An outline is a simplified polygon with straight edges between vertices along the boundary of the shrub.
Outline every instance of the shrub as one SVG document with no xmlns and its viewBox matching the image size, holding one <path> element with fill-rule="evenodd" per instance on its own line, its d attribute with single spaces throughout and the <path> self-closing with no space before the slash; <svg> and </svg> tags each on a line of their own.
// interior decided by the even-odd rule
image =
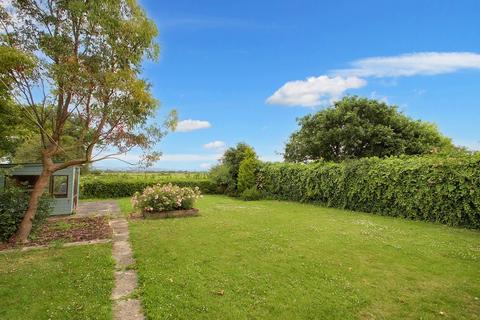
<svg viewBox="0 0 480 320">
<path fill-rule="evenodd" d="M 136 193 L 132 198 L 133 207 L 139 209 L 143 212 L 158 212 L 176 210 L 185 210 L 193 208 L 195 200 L 201 196 L 201 193 L 198 187 L 193 188 L 176 186 L 169 183 L 165 185 L 157 185 L 152 187 L 148 187 L 141 193 Z"/>
<path fill-rule="evenodd" d="M 234 181 L 229 174 L 230 172 L 228 165 L 224 164 L 220 164 L 211 168 L 209 172 L 209 178 L 212 183 L 216 186 L 216 191 L 221 194 L 222 194 L 226 193 L 228 186 L 234 184 Z"/>
<path fill-rule="evenodd" d="M 231 196 L 235 196 L 238 195 L 237 183 L 238 183 L 239 168 L 242 161 L 248 158 L 255 158 L 257 157 L 254 149 L 250 146 L 244 143 L 239 143 L 234 147 L 232 147 L 226 150 L 221 160 L 221 164 L 226 166 L 228 169 L 228 183 L 225 190 L 225 193 Z"/>
<path fill-rule="evenodd" d="M 384 159 L 374 158 L 367 158 L 339 163 L 322 162 L 307 164 L 263 164 L 259 171 L 259 188 L 269 196 L 274 198 L 317 203 L 332 207 L 428 221 L 434 221 L 446 224 L 480 229 L 480 154 L 457 156 L 427 156 L 393 157 Z"/>
<path fill-rule="evenodd" d="M 28 207 L 29 195 L 28 191 L 17 187 L 10 187 L 0 192 L 0 241 L 7 241 L 17 230 L 23 218 Z M 53 208 L 53 200 L 49 195 L 45 194 L 40 198 L 36 215 L 33 222 L 32 232 L 34 233 L 43 223 L 50 214 Z"/>
<path fill-rule="evenodd" d="M 240 198 L 243 200 L 248 201 L 253 201 L 262 199 L 262 193 L 255 187 L 251 187 L 247 189 L 246 189 L 240 194 Z"/>
<path fill-rule="evenodd" d="M 250 157 L 243 160 L 240 165 L 239 170 L 237 186 L 238 192 L 241 193 L 245 190 L 256 187 L 256 175 L 258 167 L 258 161 L 255 157 Z"/>
</svg>

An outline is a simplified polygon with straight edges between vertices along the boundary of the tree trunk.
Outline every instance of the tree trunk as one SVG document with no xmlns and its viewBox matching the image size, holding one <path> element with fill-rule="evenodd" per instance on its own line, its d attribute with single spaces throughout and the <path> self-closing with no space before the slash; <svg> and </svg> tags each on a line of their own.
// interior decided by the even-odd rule
<svg viewBox="0 0 480 320">
<path fill-rule="evenodd" d="M 32 192 L 31 192 L 29 201 L 28 208 L 22 221 L 20 225 L 15 234 L 11 237 L 10 242 L 18 242 L 23 243 L 28 242 L 28 237 L 30 234 L 32 227 L 33 221 L 35 217 L 40 197 L 42 196 L 45 190 L 49 183 L 49 180 L 53 173 L 53 171 L 48 168 L 44 166 L 41 174 L 34 185 Z"/>
</svg>

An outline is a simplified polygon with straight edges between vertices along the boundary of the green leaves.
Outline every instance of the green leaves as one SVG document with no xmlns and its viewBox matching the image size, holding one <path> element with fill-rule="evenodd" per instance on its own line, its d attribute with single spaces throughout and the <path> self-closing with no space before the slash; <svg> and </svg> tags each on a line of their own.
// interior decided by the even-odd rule
<svg viewBox="0 0 480 320">
<path fill-rule="evenodd" d="M 96 1 L 74 0 L 67 1 L 13 0 L 10 11 L 0 10 L 0 18 L 7 32 L 0 39 L 0 78 L 7 84 L 6 89 L 0 89 L 17 98 L 19 107 L 26 112 L 38 131 L 35 137 L 39 146 L 37 153 L 39 157 L 42 151 L 57 160 L 60 154 L 62 161 L 87 162 L 92 160 L 92 152 L 97 146 L 116 152 L 123 153 L 135 147 L 147 150 L 153 147 L 166 132 L 159 124 L 156 130 L 147 126 L 148 119 L 154 115 L 159 103 L 151 94 L 151 86 L 146 80 L 141 78 L 142 64 L 145 58 L 155 59 L 158 55 L 158 46 L 155 41 L 158 31 L 153 21 L 148 18 L 142 8 L 133 0 L 114 0 Z M 76 138 L 73 142 L 63 137 L 72 136 Z M 72 157 L 67 149 L 75 149 Z M 76 134 L 70 133 L 72 127 Z"/>
<path fill-rule="evenodd" d="M 246 190 L 252 188 L 256 187 L 256 174 L 258 169 L 258 165 L 259 161 L 254 157 L 249 157 L 245 159 L 240 163 L 238 178 L 237 187 L 239 194 Z"/>
<path fill-rule="evenodd" d="M 253 148 L 247 144 L 243 143 L 239 143 L 234 147 L 232 147 L 226 150 L 221 161 L 224 169 L 220 171 L 227 171 L 227 176 L 222 180 L 226 180 L 226 193 L 230 195 L 237 195 L 238 181 L 239 172 L 242 161 L 249 158 L 254 159 L 258 158 Z"/>
<path fill-rule="evenodd" d="M 468 155 L 444 156 L 438 155 L 402 157 L 390 157 L 385 159 L 373 158 L 345 161 L 340 163 L 322 162 L 307 164 L 262 164 L 259 169 L 258 178 L 260 189 L 275 198 L 299 201 L 320 203 L 327 206 L 413 219 L 417 219 L 480 229 L 480 154 Z"/>
<path fill-rule="evenodd" d="M 29 199 L 29 194 L 27 191 L 17 187 L 10 187 L 0 192 L 0 241 L 6 241 L 15 233 L 27 210 Z M 47 195 L 43 195 L 40 200 L 38 206 L 38 211 L 33 222 L 34 231 L 40 226 L 50 214 L 53 208 L 53 199 Z"/>
<path fill-rule="evenodd" d="M 300 129 L 292 134 L 285 150 L 285 160 L 292 162 L 302 162 L 321 159 L 329 161 L 338 161 L 375 156 L 382 157 L 405 154 L 423 154 L 447 148 L 453 148 L 450 139 L 441 135 L 435 125 L 428 123 L 413 120 L 397 111 L 396 107 L 390 106 L 382 102 L 370 99 L 353 97 L 346 97 L 331 107 L 311 115 L 306 116 L 298 120 Z"/>
</svg>

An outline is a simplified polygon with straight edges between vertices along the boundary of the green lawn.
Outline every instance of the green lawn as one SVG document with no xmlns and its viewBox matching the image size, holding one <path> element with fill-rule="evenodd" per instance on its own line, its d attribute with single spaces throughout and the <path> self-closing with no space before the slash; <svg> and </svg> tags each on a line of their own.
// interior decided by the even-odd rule
<svg viewBox="0 0 480 320">
<path fill-rule="evenodd" d="M 128 216 L 133 210 L 130 197 L 126 197 L 128 198 L 120 198 L 116 199 L 119 207 L 123 215 Z"/>
<path fill-rule="evenodd" d="M 56 248 L 26 252 L 18 252 L 0 253 L 0 319 L 111 319 L 111 302 L 110 297 L 113 286 L 113 260 L 111 256 L 111 245 L 107 244 L 76 247 L 62 248 Z"/>
<path fill-rule="evenodd" d="M 298 203 L 270 201 L 246 202 L 219 196 L 206 196 L 197 203 L 201 211 L 201 217 L 177 219 L 134 221 L 129 225 L 140 279 L 140 295 L 149 319 L 438 319 L 480 319 L 480 233 L 438 225 L 326 208 Z"/>
</svg>

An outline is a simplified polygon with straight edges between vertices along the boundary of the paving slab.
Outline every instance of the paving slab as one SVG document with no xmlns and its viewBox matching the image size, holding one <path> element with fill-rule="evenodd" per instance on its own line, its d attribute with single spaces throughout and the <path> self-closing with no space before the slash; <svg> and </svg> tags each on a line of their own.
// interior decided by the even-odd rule
<svg viewBox="0 0 480 320">
<path fill-rule="evenodd" d="M 113 247 L 112 251 L 113 257 L 116 263 L 115 282 L 115 286 L 112 293 L 112 298 L 114 301 L 113 313 L 116 320 L 128 320 L 145 319 L 139 300 L 129 298 L 137 286 L 137 274 L 135 270 L 125 270 L 130 266 L 135 263 L 131 246 L 128 240 L 129 236 L 128 223 L 125 218 L 121 217 L 110 220 L 110 225 L 113 230 Z"/>
<path fill-rule="evenodd" d="M 128 271 L 119 271 L 115 272 L 115 281 L 116 285 L 112 293 L 112 299 L 116 300 L 129 295 L 132 294 L 137 286 L 137 276 L 136 271 L 130 270 Z"/>
<path fill-rule="evenodd" d="M 113 310 L 114 316 L 112 317 L 116 320 L 141 320 L 145 319 L 142 310 L 141 305 L 139 300 L 135 299 L 129 299 L 127 300 L 117 300 L 114 306 Z"/>
</svg>

